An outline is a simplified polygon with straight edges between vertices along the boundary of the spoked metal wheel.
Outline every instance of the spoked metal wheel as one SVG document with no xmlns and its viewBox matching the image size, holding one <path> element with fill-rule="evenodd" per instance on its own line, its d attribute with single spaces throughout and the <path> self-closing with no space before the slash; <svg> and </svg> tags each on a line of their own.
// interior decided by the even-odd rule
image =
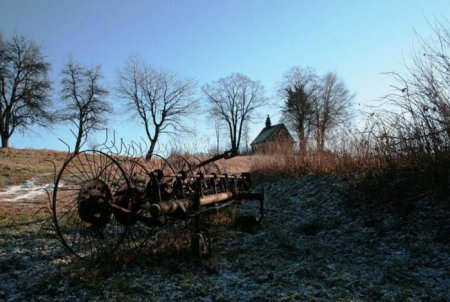
<svg viewBox="0 0 450 302">
<path fill-rule="evenodd" d="M 149 213 L 145 210 L 146 194 L 147 184 L 151 176 L 144 163 L 137 159 L 129 158 L 121 161 L 121 165 L 125 171 L 130 182 L 130 194 L 128 194 L 128 200 L 120 199 L 116 201 L 120 206 L 130 210 L 138 215 L 131 215 L 124 213 L 115 213 L 115 216 L 120 222 L 128 227 L 126 231 L 122 245 L 126 250 L 135 249 L 145 245 L 152 234 L 152 230 L 149 226 L 145 224 L 145 219 L 151 220 Z M 138 219 L 137 216 L 142 217 L 142 219 Z"/>
<path fill-rule="evenodd" d="M 189 174 L 191 174 L 192 162 L 189 161 L 186 156 L 183 156 L 179 154 L 174 153 L 169 156 L 167 160 L 168 162 L 174 170 L 178 172 L 185 171 L 189 171 Z"/>
<path fill-rule="evenodd" d="M 197 168 L 193 170 L 193 175 L 197 175 L 197 174 L 201 173 L 205 175 L 220 175 L 221 173 L 219 166 L 216 163 L 212 162 Z M 215 192 L 213 188 L 216 187 L 217 190 L 218 186 L 218 185 L 220 181 L 219 179 L 209 177 L 209 178 L 205 179 L 204 186 L 203 191 L 204 189 L 204 194 L 208 194 L 213 193 Z M 196 156 L 191 156 L 187 159 L 191 164 L 194 167 L 200 164 L 203 160 Z"/>
<path fill-rule="evenodd" d="M 118 162 L 108 155 L 99 151 L 84 151 L 73 155 L 65 161 L 56 179 L 52 203 L 53 218 L 56 231 L 63 245 L 72 253 L 81 258 L 91 260 L 99 253 L 111 253 L 115 251 L 123 239 L 127 226 L 121 223 L 116 219 L 111 206 L 115 200 L 130 188 L 130 183 L 125 172 Z"/>
<path fill-rule="evenodd" d="M 150 166 L 147 166 L 147 171 L 150 171 L 151 176 L 146 186 L 147 188 L 147 194 L 150 200 L 148 201 L 151 203 L 156 203 L 160 201 L 159 198 L 165 200 L 176 199 L 175 187 L 177 171 L 176 170 L 171 163 L 171 162 L 162 157 L 158 155 L 154 155 Z M 159 183 L 160 189 L 160 197 L 153 189 L 155 180 Z"/>
<path fill-rule="evenodd" d="M 195 174 L 200 173 L 207 174 L 208 172 L 205 168 L 205 166 L 200 167 L 196 166 L 202 162 L 202 160 L 196 156 L 190 155 L 187 159 L 188 162 L 190 163 L 191 167 L 196 167 L 191 171 Z"/>
<path fill-rule="evenodd" d="M 163 158 L 155 154 L 151 160 L 143 160 L 139 158 L 129 158 L 121 161 L 121 165 L 124 169 L 130 182 L 130 192 L 133 193 L 127 196 L 133 196 L 133 200 L 131 204 L 123 203 L 119 206 L 129 209 L 138 214 L 139 218 L 135 217 L 127 217 L 127 214 L 115 215 L 119 221 L 128 226 L 122 245 L 126 249 L 135 249 L 144 246 L 148 241 L 154 237 L 155 233 L 154 221 L 150 214 L 149 209 L 150 205 L 165 200 L 172 200 L 176 199 L 176 192 L 174 191 L 175 179 L 175 171 L 170 164 Z M 158 222 L 162 224 L 166 222 L 161 220 L 162 221 Z"/>
</svg>

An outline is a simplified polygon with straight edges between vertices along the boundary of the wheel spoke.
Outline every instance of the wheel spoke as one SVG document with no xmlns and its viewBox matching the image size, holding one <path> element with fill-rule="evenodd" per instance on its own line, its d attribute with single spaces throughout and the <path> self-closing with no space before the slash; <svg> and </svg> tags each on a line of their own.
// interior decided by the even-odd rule
<svg viewBox="0 0 450 302">
<path fill-rule="evenodd" d="M 113 202 L 113 196 L 121 186 L 129 187 L 128 178 L 118 162 L 109 156 L 99 151 L 85 151 L 74 155 L 66 161 L 56 179 L 52 203 L 53 218 L 58 236 L 65 247 L 72 253 L 81 258 L 92 259 L 97 252 L 105 251 L 109 253 L 114 251 L 123 239 L 127 228 L 116 220 L 108 204 Z"/>
</svg>

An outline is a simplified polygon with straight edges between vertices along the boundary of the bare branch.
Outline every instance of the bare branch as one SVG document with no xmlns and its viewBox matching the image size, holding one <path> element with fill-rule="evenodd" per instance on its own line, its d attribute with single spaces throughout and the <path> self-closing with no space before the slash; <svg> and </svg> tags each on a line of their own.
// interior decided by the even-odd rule
<svg viewBox="0 0 450 302">
<path fill-rule="evenodd" d="M 50 66 L 45 60 L 38 45 L 32 41 L 24 38 L 23 36 L 15 35 L 9 40 L 5 41 L 0 34 L 0 135 L 2 143 L 1 147 L 8 147 L 9 139 L 16 130 L 23 130 L 34 124 L 43 126 L 47 126 L 53 121 L 52 116 L 48 110 L 52 105 L 49 95 L 51 88 L 51 83 L 48 77 Z"/>
<path fill-rule="evenodd" d="M 316 146 L 318 150 L 323 150 L 327 133 L 335 127 L 345 122 L 349 115 L 349 110 L 353 96 L 350 94 L 343 81 L 339 79 L 335 73 L 328 73 L 320 79 L 310 68 L 303 69 L 298 67 L 293 67 L 284 75 L 284 79 L 279 90 L 279 95 L 284 101 L 284 105 L 282 110 L 285 120 L 291 128 L 295 130 L 298 136 L 301 151 L 305 152 L 309 142 L 309 138 L 312 131 L 316 139 Z"/>
<path fill-rule="evenodd" d="M 284 105 L 282 110 L 283 118 L 290 127 L 294 129 L 298 136 L 300 148 L 301 152 L 305 152 L 307 148 L 315 106 L 315 104 L 319 98 L 320 88 L 317 77 L 311 69 L 302 69 L 298 67 L 292 67 L 285 75 L 282 83 L 278 91 L 279 96 L 284 100 Z"/>
<path fill-rule="evenodd" d="M 266 104 L 267 100 L 264 95 L 264 88 L 258 81 L 253 81 L 247 77 L 238 73 L 234 73 L 227 77 L 203 86 L 202 90 L 206 96 L 210 104 L 210 113 L 217 119 L 224 122 L 228 129 L 232 151 L 237 153 L 240 145 L 244 122 L 252 120 L 254 112 L 260 107 Z"/>
<path fill-rule="evenodd" d="M 147 155 L 148 159 L 152 155 L 160 135 L 165 134 L 178 133 L 184 130 L 184 119 L 196 111 L 198 107 L 198 101 L 194 98 L 196 84 L 191 78 L 183 78 L 176 74 L 173 74 L 149 65 L 137 58 L 131 58 L 117 75 L 116 94 L 125 101 L 125 109 L 130 113 L 131 117 L 140 121 L 143 125 L 150 145 Z"/>
<path fill-rule="evenodd" d="M 60 114 L 61 121 L 69 121 L 74 124 L 77 130 L 76 133 L 72 132 L 76 138 L 74 152 L 77 153 L 86 141 L 89 134 L 95 131 L 103 129 L 107 118 L 107 114 L 112 112 L 111 105 L 104 99 L 109 92 L 98 83 L 102 77 L 100 71 L 100 67 L 96 66 L 91 68 L 86 67 L 70 60 L 61 71 L 61 87 L 60 96 L 65 105 L 64 111 Z"/>
</svg>

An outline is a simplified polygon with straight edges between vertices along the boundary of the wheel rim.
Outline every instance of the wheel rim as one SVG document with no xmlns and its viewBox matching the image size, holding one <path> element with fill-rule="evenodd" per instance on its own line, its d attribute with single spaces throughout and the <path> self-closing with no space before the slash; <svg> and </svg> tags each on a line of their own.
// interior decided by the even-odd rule
<svg viewBox="0 0 450 302">
<path fill-rule="evenodd" d="M 135 208 L 143 208 L 139 204 L 144 199 L 151 204 L 157 202 L 151 191 L 151 182 L 154 172 L 161 173 L 161 179 L 159 179 L 161 186 L 165 186 L 164 191 L 169 193 L 170 197 L 167 194 L 162 196 L 163 200 L 170 199 L 176 199 L 176 194 L 172 191 L 175 180 L 172 176 L 176 174 L 170 163 L 164 158 L 154 154 L 150 161 L 137 158 L 128 158 L 121 161 L 121 165 L 124 169 L 130 182 L 131 189 L 134 193 L 135 199 Z M 147 244 L 155 234 L 155 229 L 141 221 L 131 221 L 126 234 L 122 243 L 124 249 L 134 249 L 139 248 Z M 142 210 L 139 215 L 150 219 L 151 215 L 148 211 Z"/>
<path fill-rule="evenodd" d="M 113 158 L 103 152 L 95 151 L 84 151 L 73 155 L 65 161 L 57 177 L 53 194 L 52 207 L 53 216 L 56 232 L 63 245 L 73 254 L 80 258 L 91 259 L 98 253 L 111 253 L 115 251 L 123 239 L 127 228 L 116 220 L 109 205 L 113 202 L 114 198 L 119 195 L 124 188 L 130 188 L 130 184 L 125 172 L 118 162 Z"/>
<path fill-rule="evenodd" d="M 129 158 L 121 161 L 121 164 L 127 174 L 133 194 L 133 202 L 131 206 L 132 210 L 137 210 L 140 205 L 140 201 L 144 196 L 147 182 L 149 177 L 149 173 L 145 166 L 137 159 L 131 159 Z M 123 246 L 126 250 L 139 248 L 146 244 L 152 232 L 149 226 L 142 223 L 139 223 L 137 219 L 129 218 L 127 220 L 128 227 L 122 243 Z M 123 221 L 123 218 L 127 218 L 126 215 L 117 213 L 115 217 Z M 148 217 L 147 213 L 143 212 L 140 215 Z"/>
</svg>

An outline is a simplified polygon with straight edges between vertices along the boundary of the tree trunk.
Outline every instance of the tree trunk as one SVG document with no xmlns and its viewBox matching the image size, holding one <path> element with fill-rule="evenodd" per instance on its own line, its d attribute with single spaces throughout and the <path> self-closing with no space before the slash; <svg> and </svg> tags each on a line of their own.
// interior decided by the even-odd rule
<svg viewBox="0 0 450 302">
<path fill-rule="evenodd" d="M 231 140 L 232 146 L 231 145 L 232 149 L 231 147 L 232 154 L 238 154 L 238 149 L 239 145 L 238 138 L 237 128 L 237 124 L 233 124 L 233 136 Z"/>
<path fill-rule="evenodd" d="M 9 139 L 7 135 L 1 135 L 1 148 L 9 148 Z"/>
<path fill-rule="evenodd" d="M 320 139 L 320 151 L 323 152 L 324 150 L 325 134 L 325 129 L 322 129 Z"/>
<path fill-rule="evenodd" d="M 75 146 L 74 153 L 75 154 L 79 153 L 81 146 L 81 144 L 83 136 L 83 132 L 81 119 L 80 118 L 79 130 L 78 128 L 78 133 Z"/>
<path fill-rule="evenodd" d="M 9 139 L 12 134 L 13 133 L 9 131 L 10 127 L 9 129 L 8 121 L 6 121 L 2 126 L 0 129 L 1 144 L 1 148 L 9 148 Z"/>
<path fill-rule="evenodd" d="M 304 134 L 302 131 L 300 134 L 299 132 L 299 147 L 300 153 L 302 153 L 303 154 L 305 149 Z"/>
<path fill-rule="evenodd" d="M 216 130 L 216 154 L 219 154 L 220 152 L 220 128 L 219 130 L 216 124 L 215 128 L 216 126 L 215 132 Z"/>
<path fill-rule="evenodd" d="M 307 144 L 304 130 L 302 129 L 303 130 L 298 130 L 299 144 L 299 148 L 300 152 L 302 155 L 306 154 Z"/>
<path fill-rule="evenodd" d="M 320 145 L 321 139 L 321 131 L 318 129 L 316 132 L 316 150 L 320 152 L 321 150 L 321 143 Z"/>
<path fill-rule="evenodd" d="M 232 143 L 231 150 L 232 154 L 238 154 L 238 148 L 235 141 L 232 141 Z"/>
<path fill-rule="evenodd" d="M 319 126 L 316 131 L 316 141 L 317 147 L 316 145 L 317 151 L 321 152 L 324 151 L 325 134 L 326 128 L 325 126 Z"/>
<path fill-rule="evenodd" d="M 155 138 L 150 141 L 150 146 L 149 150 L 148 150 L 146 155 L 146 159 L 149 160 L 152 158 L 157 141 L 157 137 L 159 136 L 155 135 Z"/>
</svg>

